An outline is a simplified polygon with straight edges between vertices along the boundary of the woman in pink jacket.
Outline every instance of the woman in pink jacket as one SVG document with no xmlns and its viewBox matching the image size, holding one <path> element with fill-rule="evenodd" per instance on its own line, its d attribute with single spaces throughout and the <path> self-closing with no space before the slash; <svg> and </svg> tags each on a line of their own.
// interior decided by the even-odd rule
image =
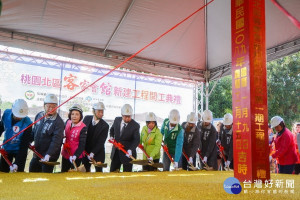
<svg viewBox="0 0 300 200">
<path fill-rule="evenodd" d="M 62 167 L 61 172 L 66 172 L 70 169 L 75 167 L 74 166 L 73 162 L 75 162 L 77 166 L 79 166 L 84 155 L 83 153 L 85 146 L 87 134 L 87 130 L 86 126 L 83 122 L 82 120 L 83 118 L 82 109 L 79 104 L 74 104 L 69 110 L 69 116 L 68 114 L 69 119 L 66 123 L 65 132 L 65 141 L 63 149 L 61 155 L 62 153 Z"/>
<path fill-rule="evenodd" d="M 297 156 L 296 149 L 296 145 L 294 139 L 294 137 L 290 130 L 286 128 L 284 122 L 282 118 L 278 116 L 276 116 L 271 119 L 271 127 L 276 129 L 277 135 L 277 136 L 274 142 L 275 142 L 275 147 L 276 151 L 275 152 L 272 156 L 274 158 L 278 158 L 279 164 L 279 173 L 290 174 L 292 174 L 294 170 L 295 165 L 298 159 Z"/>
</svg>

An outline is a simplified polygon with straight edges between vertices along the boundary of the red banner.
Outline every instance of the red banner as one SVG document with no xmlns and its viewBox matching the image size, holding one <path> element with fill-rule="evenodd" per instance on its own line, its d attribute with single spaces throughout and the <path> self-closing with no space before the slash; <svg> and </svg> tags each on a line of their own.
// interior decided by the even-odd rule
<svg viewBox="0 0 300 200">
<path fill-rule="evenodd" d="M 234 136 L 233 140 L 234 144 L 234 176 L 242 182 L 246 181 L 263 180 L 270 179 L 270 172 L 268 158 L 268 135 L 267 131 L 268 127 L 267 97 L 266 78 L 266 58 L 265 35 L 265 0 L 231 0 L 232 58 L 232 74 L 233 80 L 232 85 L 233 107 L 232 106 L 234 121 L 233 128 Z"/>
</svg>

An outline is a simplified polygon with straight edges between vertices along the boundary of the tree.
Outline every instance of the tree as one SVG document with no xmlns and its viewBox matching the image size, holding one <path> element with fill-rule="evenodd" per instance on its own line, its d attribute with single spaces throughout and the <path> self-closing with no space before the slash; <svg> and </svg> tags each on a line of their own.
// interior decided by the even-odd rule
<svg viewBox="0 0 300 200">
<path fill-rule="evenodd" d="M 221 78 L 212 92 L 209 98 L 209 108 L 213 113 L 213 117 L 216 118 L 223 118 L 223 116 L 227 113 L 232 113 L 232 80 L 231 76 L 226 76 L 222 78 Z M 209 90 L 210 92 L 212 88 L 215 83 L 215 81 L 211 81 L 209 85 Z M 204 107 L 205 105 L 205 98 L 204 96 Z M 204 88 L 204 92 L 205 94 L 205 90 Z M 205 111 L 205 106 L 204 109 Z"/>
<path fill-rule="evenodd" d="M 268 109 L 269 121 L 273 116 L 277 115 L 281 116 L 285 121 L 289 129 L 293 124 L 295 122 L 300 122 L 300 116 L 299 114 L 300 106 L 300 51 L 298 53 L 275 60 L 267 63 L 267 79 L 268 101 Z M 227 112 L 232 113 L 232 80 L 231 76 L 227 76 L 220 79 L 217 85 L 209 98 L 209 108 L 213 113 L 215 118 L 222 118 Z M 209 87 L 210 92 L 215 82 L 215 81 L 211 81 Z M 204 99 L 204 106 L 205 104 L 205 97 Z"/>
<path fill-rule="evenodd" d="M 291 127 L 293 123 L 300 120 L 299 112 L 300 108 L 300 60 L 300 52 L 289 56 L 287 56 L 271 62 L 267 63 L 267 69 L 268 107 L 268 111 L 269 119 L 276 115 L 281 116 L 285 121 L 288 127 Z"/>
</svg>

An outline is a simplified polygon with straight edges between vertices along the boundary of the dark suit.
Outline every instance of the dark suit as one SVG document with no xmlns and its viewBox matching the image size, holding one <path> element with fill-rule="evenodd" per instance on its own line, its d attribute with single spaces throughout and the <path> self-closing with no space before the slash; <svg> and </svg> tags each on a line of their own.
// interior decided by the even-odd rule
<svg viewBox="0 0 300 200">
<path fill-rule="evenodd" d="M 86 125 L 88 129 L 86 143 L 85 147 L 85 151 L 88 153 L 94 153 L 94 158 L 97 162 L 100 161 L 104 164 L 105 159 L 105 142 L 107 138 L 108 134 L 109 125 L 102 119 L 94 126 L 93 127 L 92 122 L 93 116 L 90 115 L 85 117 L 83 121 L 85 125 Z M 83 159 L 83 164 L 84 164 L 87 171 L 91 171 L 90 170 L 91 163 L 90 165 L 89 160 L 86 156 Z M 98 172 L 102 172 L 102 167 L 95 167 L 96 171 Z"/>
<path fill-rule="evenodd" d="M 136 149 L 140 141 L 140 137 L 139 130 L 140 127 L 138 123 L 132 119 L 127 125 L 121 137 L 120 134 L 120 126 L 122 121 L 122 117 L 116 117 L 112 126 L 110 130 L 110 137 L 114 137 L 116 141 L 121 143 L 126 151 L 130 149 L 132 152 L 132 156 L 136 158 Z M 132 170 L 132 164 L 128 163 L 132 160 L 126 156 L 123 152 L 113 147 L 111 154 L 111 159 L 112 159 L 110 171 L 113 172 L 120 168 L 121 164 L 123 164 L 123 171 L 131 172 Z"/>
</svg>

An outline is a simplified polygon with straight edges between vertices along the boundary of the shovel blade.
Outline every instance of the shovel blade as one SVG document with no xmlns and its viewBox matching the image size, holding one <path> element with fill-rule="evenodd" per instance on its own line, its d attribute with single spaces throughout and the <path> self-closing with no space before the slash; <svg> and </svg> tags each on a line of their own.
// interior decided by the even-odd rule
<svg viewBox="0 0 300 200">
<path fill-rule="evenodd" d="M 148 165 L 149 164 L 148 160 L 133 160 L 129 162 L 132 164 L 143 165 Z"/>
<path fill-rule="evenodd" d="M 163 168 L 163 163 L 155 163 L 151 164 L 148 164 L 151 166 L 155 168 Z"/>
<path fill-rule="evenodd" d="M 190 165 L 189 168 L 190 169 L 193 171 L 197 171 L 198 169 L 192 165 Z"/>
<path fill-rule="evenodd" d="M 90 164 L 92 164 L 96 167 L 101 167 L 106 168 L 107 167 L 107 163 L 95 162 L 90 162 Z"/>
<path fill-rule="evenodd" d="M 40 160 L 41 163 L 52 166 L 58 165 L 61 163 L 59 162 L 51 162 L 47 161 L 49 162 L 46 161 L 42 161 Z"/>
</svg>

